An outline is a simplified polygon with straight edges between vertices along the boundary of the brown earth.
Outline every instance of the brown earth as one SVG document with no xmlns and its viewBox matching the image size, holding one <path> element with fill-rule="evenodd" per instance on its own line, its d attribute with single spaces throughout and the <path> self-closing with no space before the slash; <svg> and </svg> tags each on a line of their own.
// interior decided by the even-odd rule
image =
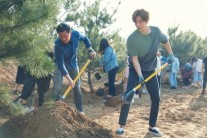
<svg viewBox="0 0 207 138">
<path fill-rule="evenodd" d="M 0 131 L 0 138 L 74 138 L 111 138 L 116 137 L 114 131 L 119 127 L 117 123 L 119 118 L 120 107 L 109 108 L 111 107 L 105 107 L 102 101 L 102 97 L 96 96 L 95 93 L 90 92 L 86 82 L 82 80 L 83 102 L 84 112 L 86 113 L 84 116 L 76 112 L 74 108 L 73 92 L 69 93 L 64 102 L 57 102 L 55 103 L 51 102 L 50 98 L 53 85 L 52 84 L 50 89 L 46 94 L 46 102 L 44 106 L 33 112 L 25 115 L 13 118 L 4 117 L 0 117 L 0 125 L 4 127 Z M 164 138 L 207 138 L 207 99 L 206 95 L 201 95 L 201 90 L 197 88 L 192 88 L 189 90 L 182 89 L 181 86 L 175 90 L 170 90 L 166 84 L 162 84 L 160 110 L 157 125 L 164 134 Z M 142 94 L 142 99 L 135 99 L 135 103 L 132 104 L 129 114 L 124 136 L 121 138 L 151 138 L 152 136 L 147 133 L 150 105 L 149 94 Z M 0 72 L 0 82 L 4 82 L 14 88 L 15 75 L 16 71 L 16 66 L 8 62 L 6 66 L 1 67 Z M 105 79 L 104 76 L 101 80 L 92 82 L 95 90 L 102 86 Z M 117 86 L 118 92 L 122 92 L 122 87 L 121 84 Z M 66 90 L 67 86 L 64 83 L 63 88 L 63 92 Z M 3 109 L 1 112 L 7 111 Z"/>
</svg>

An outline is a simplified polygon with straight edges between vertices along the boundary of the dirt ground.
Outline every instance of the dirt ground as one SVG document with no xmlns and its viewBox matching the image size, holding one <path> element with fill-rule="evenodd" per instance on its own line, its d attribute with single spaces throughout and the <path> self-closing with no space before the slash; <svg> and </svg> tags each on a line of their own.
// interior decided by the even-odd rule
<svg viewBox="0 0 207 138">
<path fill-rule="evenodd" d="M 25 115 L 13 118 L 5 117 L 1 116 L 5 110 L 1 108 L 0 118 L 0 138 L 120 138 L 113 133 L 118 127 L 118 122 L 120 111 L 120 107 L 110 108 L 112 107 L 105 107 L 102 100 L 102 97 L 96 96 L 95 93 L 90 92 L 86 82 L 82 80 L 83 102 L 83 106 L 85 115 L 82 115 L 76 112 L 74 107 L 73 92 L 69 93 L 64 102 L 51 102 L 52 84 L 50 89 L 46 94 L 46 102 L 44 106 L 33 112 Z M 161 91 L 161 99 L 159 115 L 157 125 L 164 134 L 164 138 L 207 138 L 207 95 L 201 95 L 201 89 L 195 88 L 191 88 L 190 90 L 186 90 L 179 86 L 179 88 L 175 90 L 170 90 L 167 84 L 163 84 Z M 135 102 L 131 106 L 126 127 L 125 128 L 125 133 L 121 138 L 150 138 L 153 136 L 147 133 L 150 107 L 150 100 L 148 94 L 142 94 L 142 99 L 135 99 Z M 15 66 L 7 64 L 7 67 L 0 67 L 0 83 L 4 82 L 9 84 L 13 88 L 15 79 Z M 103 76 L 101 80 L 93 82 L 94 90 L 98 89 L 106 81 Z M 122 92 L 122 83 L 117 86 L 117 92 Z M 63 92 L 66 90 L 67 86 L 63 83 Z M 107 94 L 107 89 L 104 90 Z"/>
</svg>

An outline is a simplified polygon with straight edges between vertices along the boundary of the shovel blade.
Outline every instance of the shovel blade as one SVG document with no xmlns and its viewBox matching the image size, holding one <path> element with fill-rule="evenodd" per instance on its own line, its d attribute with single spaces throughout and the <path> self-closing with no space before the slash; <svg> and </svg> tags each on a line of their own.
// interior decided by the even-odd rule
<svg viewBox="0 0 207 138">
<path fill-rule="evenodd" d="M 121 96 L 115 96 L 111 97 L 106 97 L 104 100 L 104 105 L 108 107 L 114 107 L 121 106 L 123 104 L 127 104 L 127 101 L 123 100 Z"/>
</svg>

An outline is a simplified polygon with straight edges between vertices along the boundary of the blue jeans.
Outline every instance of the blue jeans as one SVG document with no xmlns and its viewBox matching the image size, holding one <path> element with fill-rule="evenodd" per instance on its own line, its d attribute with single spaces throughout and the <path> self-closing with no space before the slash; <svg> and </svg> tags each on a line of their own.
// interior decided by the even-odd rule
<svg viewBox="0 0 207 138">
<path fill-rule="evenodd" d="M 53 96 L 52 94 L 53 99 L 57 101 L 58 100 L 60 100 L 62 95 L 61 92 L 62 86 L 63 76 L 59 70 L 60 69 L 56 69 L 55 73 L 54 74 L 54 83 Z M 82 110 L 83 112 L 82 103 L 82 92 L 80 86 L 80 78 L 76 81 L 75 86 L 73 89 L 74 93 L 74 98 L 75 104 L 77 111 L 81 112 Z M 77 67 L 76 69 L 72 69 L 68 70 L 70 77 L 74 80 L 76 76 L 77 76 L 79 72 L 79 68 Z"/>
<path fill-rule="evenodd" d="M 116 67 L 114 68 L 108 72 L 108 76 L 109 90 L 109 95 L 114 96 L 116 96 L 116 89 L 115 85 L 114 81 L 115 83 L 115 78 L 118 71 L 118 67 Z"/>
<path fill-rule="evenodd" d="M 177 78 L 177 73 L 173 73 L 171 72 L 167 75 L 169 75 L 169 80 L 171 87 L 173 87 L 171 86 L 177 87 L 177 81 L 176 76 Z"/>
<path fill-rule="evenodd" d="M 200 81 L 202 85 L 203 83 L 202 73 L 200 72 L 194 71 L 193 78 L 193 83 L 196 83 Z"/>
<path fill-rule="evenodd" d="M 153 127 L 155 127 L 158 115 L 159 107 L 160 97 L 159 93 L 159 89 L 158 80 L 156 76 L 154 76 L 146 83 L 146 87 L 149 93 L 151 101 L 151 107 L 150 112 L 149 125 Z M 129 71 L 128 81 L 127 85 L 127 89 L 125 93 L 125 96 L 134 88 L 138 85 L 138 76 L 134 68 L 130 68 Z M 123 104 L 121 108 L 121 110 L 119 120 L 119 124 L 122 125 L 126 125 L 126 122 L 128 115 L 130 107 L 130 104 Z M 146 78 L 150 76 L 154 71 L 142 71 L 143 77 Z M 131 101 L 134 95 L 130 95 L 127 100 L 128 102 L 132 102 Z"/>
</svg>

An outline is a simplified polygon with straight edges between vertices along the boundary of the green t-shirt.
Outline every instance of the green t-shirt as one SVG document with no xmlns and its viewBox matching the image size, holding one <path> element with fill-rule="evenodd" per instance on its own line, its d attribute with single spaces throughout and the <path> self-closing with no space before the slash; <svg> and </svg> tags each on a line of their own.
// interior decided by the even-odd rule
<svg viewBox="0 0 207 138">
<path fill-rule="evenodd" d="M 156 27 L 150 26 L 151 30 L 150 34 L 146 35 L 144 35 L 137 30 L 136 30 L 128 37 L 127 42 L 127 46 L 128 56 L 138 56 L 139 62 L 142 70 L 145 71 L 151 71 L 155 69 L 156 68 L 157 60 L 156 56 L 160 43 L 164 44 L 167 43 L 168 39 L 167 36 L 162 33 L 158 27 Z M 131 65 L 133 64 L 131 63 L 130 63 Z"/>
</svg>

